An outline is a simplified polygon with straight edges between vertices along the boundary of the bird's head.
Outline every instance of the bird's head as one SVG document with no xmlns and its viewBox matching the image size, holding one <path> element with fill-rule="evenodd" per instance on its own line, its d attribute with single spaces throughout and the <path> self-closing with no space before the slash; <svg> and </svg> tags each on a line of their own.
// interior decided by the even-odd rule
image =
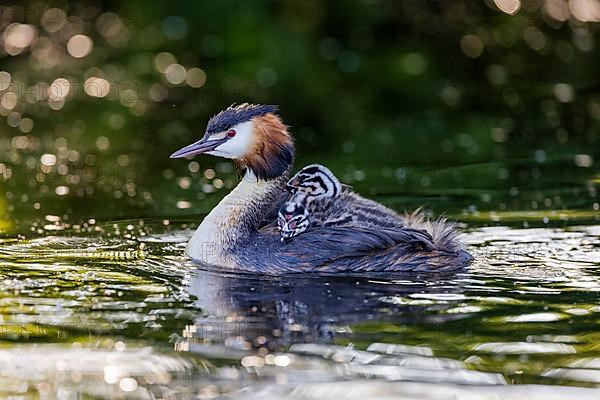
<svg viewBox="0 0 600 400">
<path fill-rule="evenodd" d="M 171 158 L 187 157 L 199 154 L 206 154 L 233 159 L 239 167 L 249 169 L 260 179 L 266 180 L 275 178 L 283 174 L 292 166 L 294 155 L 294 147 L 293 140 L 287 129 L 277 113 L 277 106 L 271 105 L 257 105 L 244 103 L 239 105 L 233 105 L 210 118 L 204 136 L 200 140 L 181 149 L 171 154 Z"/>
<path fill-rule="evenodd" d="M 338 196 L 342 191 L 342 185 L 335 175 L 325 166 L 318 164 L 312 164 L 303 168 L 292 177 L 286 184 L 286 189 L 291 193 L 303 192 L 308 195 L 307 200 L 309 202 L 320 199 L 333 198 Z"/>
<path fill-rule="evenodd" d="M 299 193 L 293 194 L 281 207 L 278 212 L 277 225 L 280 232 L 280 237 L 282 242 L 286 242 L 301 233 L 307 230 L 310 224 L 310 213 L 306 207 L 307 195 L 300 191 Z"/>
</svg>

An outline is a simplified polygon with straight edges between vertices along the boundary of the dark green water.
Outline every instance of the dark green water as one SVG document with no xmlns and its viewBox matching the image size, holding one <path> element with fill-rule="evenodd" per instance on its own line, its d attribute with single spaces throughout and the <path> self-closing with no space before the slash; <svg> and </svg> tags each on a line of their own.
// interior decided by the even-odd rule
<svg viewBox="0 0 600 400">
<path fill-rule="evenodd" d="M 219 189 L 202 200 L 193 200 L 193 209 L 162 218 L 106 219 L 112 207 L 121 209 L 121 199 L 107 201 L 95 220 L 97 203 L 84 204 L 67 216 L 28 214 L 17 200 L 10 202 L 17 217 L 3 220 L 7 227 L 0 246 L 2 307 L 0 363 L 2 395 L 74 397 L 161 396 L 167 392 L 178 398 L 228 396 L 319 397 L 331 393 L 424 397 L 462 395 L 539 398 L 558 393 L 564 398 L 593 398 L 598 395 L 570 387 L 597 387 L 600 368 L 600 350 L 598 346 L 600 234 L 596 202 L 576 209 L 582 194 L 598 185 L 586 174 L 570 175 L 564 186 L 547 186 L 537 208 L 530 207 L 540 190 L 524 188 L 515 197 L 500 187 L 488 190 L 461 189 L 459 193 L 443 183 L 457 172 L 488 174 L 494 168 L 512 168 L 509 164 L 453 167 L 434 172 L 412 171 L 404 193 L 389 192 L 384 173 L 372 180 L 370 170 L 354 185 L 400 210 L 424 204 L 435 210 L 448 208 L 448 216 L 460 222 L 464 241 L 476 259 L 468 270 L 454 275 L 338 276 L 250 276 L 203 269 L 189 262 L 183 254 L 184 245 L 201 217 L 193 215 L 196 208 L 209 208 L 227 189 Z M 39 203 L 60 206 L 53 189 L 39 196 Z M 409 181 L 419 182 L 431 175 L 431 184 L 411 192 Z M 235 182 L 229 173 L 208 173 L 209 178 Z M 539 169 L 556 172 L 556 182 L 565 169 L 553 164 Z M 192 189 L 208 178 L 190 174 Z M 153 201 L 169 205 L 170 193 Z M 528 204 L 527 210 L 517 210 L 515 204 Z M 177 177 L 161 178 L 177 182 Z"/>
</svg>

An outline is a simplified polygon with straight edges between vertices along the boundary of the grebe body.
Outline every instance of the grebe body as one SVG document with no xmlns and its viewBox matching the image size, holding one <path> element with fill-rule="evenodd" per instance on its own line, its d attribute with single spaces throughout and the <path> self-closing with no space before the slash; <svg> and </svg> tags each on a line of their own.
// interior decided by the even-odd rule
<svg viewBox="0 0 600 400">
<path fill-rule="evenodd" d="M 293 139 L 277 114 L 276 106 L 243 104 L 225 109 L 210 119 L 204 137 L 200 140 L 172 154 L 171 158 L 186 157 L 198 154 L 208 154 L 233 159 L 242 172 L 242 180 L 204 219 L 188 243 L 186 253 L 195 261 L 238 271 L 277 274 L 295 272 L 328 272 L 447 271 L 466 267 L 473 259 L 461 246 L 454 226 L 441 219 L 429 221 L 419 211 L 403 217 L 377 203 L 350 192 L 343 191 L 331 201 L 332 206 L 360 208 L 372 213 L 393 213 L 397 216 L 398 224 L 376 224 L 369 226 L 315 226 L 283 244 L 273 216 L 273 223 L 264 226 L 264 218 L 270 215 L 285 192 L 294 156 Z M 424 232 L 424 238 L 431 237 L 432 246 L 424 248 L 407 239 L 407 229 Z"/>
</svg>

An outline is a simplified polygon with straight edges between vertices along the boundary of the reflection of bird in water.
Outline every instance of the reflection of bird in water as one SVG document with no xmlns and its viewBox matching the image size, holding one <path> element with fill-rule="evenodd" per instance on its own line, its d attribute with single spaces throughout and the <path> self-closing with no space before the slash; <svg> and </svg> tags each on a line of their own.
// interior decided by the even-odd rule
<svg viewBox="0 0 600 400">
<path fill-rule="evenodd" d="M 371 200 L 366 199 L 349 190 L 342 191 L 342 185 L 329 169 L 319 164 L 314 164 L 303 168 L 285 185 L 292 194 L 279 210 L 277 223 L 283 241 L 288 240 L 300 234 L 310 228 L 321 227 L 366 227 L 374 229 L 390 229 L 403 234 L 402 242 L 411 243 L 422 247 L 422 249 L 434 250 L 433 239 L 430 234 L 425 231 L 406 227 L 401 217 L 395 212 Z"/>
<path fill-rule="evenodd" d="M 358 323 L 391 321 L 397 323 L 440 323 L 465 316 L 439 313 L 440 309 L 451 308 L 454 304 L 445 300 L 425 305 L 419 300 L 415 305 L 405 304 L 411 295 L 425 292 L 435 298 L 436 293 L 448 296 L 450 292 L 458 296 L 462 289 L 451 280 L 453 276 L 429 275 L 426 283 L 423 277 L 401 275 L 396 277 L 400 282 L 381 276 L 366 278 L 354 276 L 314 276 L 260 277 L 236 274 L 224 274 L 220 271 L 199 270 L 189 273 L 187 292 L 197 298 L 195 306 L 211 317 L 200 317 L 195 322 L 195 339 L 211 339 L 213 343 L 224 342 L 228 343 L 242 336 L 245 341 L 252 342 L 263 336 L 271 344 L 278 343 L 284 347 L 292 343 L 309 342 L 327 342 L 333 338 L 344 337 L 352 333 L 353 325 Z"/>
<path fill-rule="evenodd" d="M 271 228 L 259 229 L 264 218 L 276 206 L 276 202 L 284 192 L 289 172 L 292 167 L 294 152 L 292 137 L 276 112 L 276 106 L 241 104 L 227 109 L 211 118 L 202 139 L 172 154 L 173 158 L 190 156 L 204 153 L 233 159 L 243 172 L 243 178 L 236 188 L 219 203 L 204 219 L 188 244 L 187 254 L 196 261 L 242 271 L 272 273 L 321 271 L 326 272 L 405 271 L 425 270 L 430 271 L 451 270 L 466 266 L 473 259 L 459 244 L 454 226 L 442 220 L 428 221 L 418 212 L 405 221 L 409 228 L 427 231 L 432 237 L 434 248 L 425 250 L 404 240 L 406 236 L 401 229 L 390 229 L 386 226 L 371 227 L 365 226 L 325 226 L 309 230 L 288 243 L 281 243 L 278 232 Z M 341 197 L 337 200 L 349 207 L 351 197 Z M 375 207 L 376 203 L 354 195 L 360 201 Z"/>
</svg>

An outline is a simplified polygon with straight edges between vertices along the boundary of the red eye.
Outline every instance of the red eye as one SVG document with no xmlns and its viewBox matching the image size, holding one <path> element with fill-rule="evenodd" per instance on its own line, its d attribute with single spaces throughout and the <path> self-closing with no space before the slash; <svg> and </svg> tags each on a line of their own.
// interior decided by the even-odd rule
<svg viewBox="0 0 600 400">
<path fill-rule="evenodd" d="M 232 129 L 227 132 L 227 137 L 231 138 L 235 136 L 237 132 L 234 130 Z"/>
</svg>

